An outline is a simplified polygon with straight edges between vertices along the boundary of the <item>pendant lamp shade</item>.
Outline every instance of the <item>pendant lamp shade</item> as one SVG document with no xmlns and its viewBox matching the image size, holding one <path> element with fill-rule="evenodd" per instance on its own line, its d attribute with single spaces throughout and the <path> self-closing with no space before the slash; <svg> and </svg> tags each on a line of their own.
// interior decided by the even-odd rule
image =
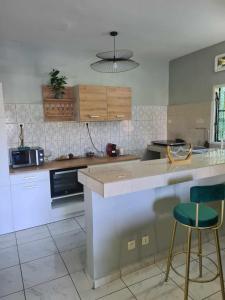
<svg viewBox="0 0 225 300">
<path fill-rule="evenodd" d="M 129 59 L 133 56 L 133 52 L 129 50 L 116 50 L 115 45 L 115 37 L 119 34 L 115 31 L 110 32 L 110 34 L 114 39 L 114 50 L 112 51 L 98 53 L 96 56 L 102 59 L 98 61 L 91 64 L 90 67 L 94 70 L 98 72 L 107 73 L 116 73 L 128 71 L 133 69 L 139 66 L 139 64 L 133 60 Z"/>
</svg>

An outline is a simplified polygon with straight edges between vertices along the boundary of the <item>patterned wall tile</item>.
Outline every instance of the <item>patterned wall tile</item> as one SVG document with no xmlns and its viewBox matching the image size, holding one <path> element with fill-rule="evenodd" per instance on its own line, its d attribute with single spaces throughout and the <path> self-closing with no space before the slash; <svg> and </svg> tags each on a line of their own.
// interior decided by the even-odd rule
<svg viewBox="0 0 225 300">
<path fill-rule="evenodd" d="M 16 107 L 16 105 L 14 104 L 5 104 L 5 111 L 6 123 L 17 123 Z"/>
<path fill-rule="evenodd" d="M 43 106 L 42 104 L 30 104 L 30 119 L 32 123 L 36 122 L 40 123 L 38 122 L 42 122 L 44 121 Z"/>
<path fill-rule="evenodd" d="M 9 147 L 14 146 L 18 146 L 18 131 L 20 122 L 24 124 L 25 145 L 40 146 L 44 148 L 46 153 L 50 151 L 52 155 L 49 159 L 54 159 L 60 155 L 71 153 L 75 155 L 84 155 L 87 151 L 92 151 L 96 152 L 92 145 L 87 132 L 86 123 L 70 122 L 43 122 L 43 112 L 41 104 L 5 104 L 6 114 L 6 122 L 8 138 L 8 143 Z M 114 143 L 123 148 L 126 153 L 130 153 L 141 154 L 149 143 L 153 140 L 162 139 L 166 139 L 167 135 L 167 106 L 134 105 L 132 108 L 132 121 L 90 122 L 89 126 L 92 138 L 94 143 L 99 150 L 104 151 L 108 142 Z"/>
<path fill-rule="evenodd" d="M 19 135 L 18 124 L 6 124 L 7 136 L 8 140 L 8 144 L 16 144 L 18 146 L 19 137 L 17 136 Z"/>
<path fill-rule="evenodd" d="M 31 123 L 31 118 L 30 105 L 28 104 L 16 104 L 17 121 L 19 123 Z"/>
</svg>

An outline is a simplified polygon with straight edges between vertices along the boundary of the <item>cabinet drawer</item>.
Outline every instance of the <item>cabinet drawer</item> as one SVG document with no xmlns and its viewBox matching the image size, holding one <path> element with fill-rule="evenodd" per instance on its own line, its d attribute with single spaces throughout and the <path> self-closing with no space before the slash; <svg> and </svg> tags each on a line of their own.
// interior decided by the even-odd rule
<svg viewBox="0 0 225 300">
<path fill-rule="evenodd" d="M 27 183 L 34 182 L 38 181 L 49 180 L 49 171 L 39 171 L 41 172 L 35 171 L 37 172 L 24 172 L 20 174 L 11 174 L 10 177 L 10 181 L 12 185 L 21 184 L 22 184 L 26 185 Z"/>
</svg>

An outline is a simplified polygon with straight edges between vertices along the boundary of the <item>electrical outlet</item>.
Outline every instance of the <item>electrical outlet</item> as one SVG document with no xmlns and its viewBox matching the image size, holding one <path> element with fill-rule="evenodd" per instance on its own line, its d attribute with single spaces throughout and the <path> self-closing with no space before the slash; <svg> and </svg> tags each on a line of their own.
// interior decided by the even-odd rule
<svg viewBox="0 0 225 300">
<path fill-rule="evenodd" d="M 135 249 L 136 245 L 135 240 L 132 240 L 128 242 L 128 251 Z"/>
<path fill-rule="evenodd" d="M 142 236 L 142 246 L 148 245 L 149 243 L 149 235 L 144 235 L 146 236 Z"/>
</svg>

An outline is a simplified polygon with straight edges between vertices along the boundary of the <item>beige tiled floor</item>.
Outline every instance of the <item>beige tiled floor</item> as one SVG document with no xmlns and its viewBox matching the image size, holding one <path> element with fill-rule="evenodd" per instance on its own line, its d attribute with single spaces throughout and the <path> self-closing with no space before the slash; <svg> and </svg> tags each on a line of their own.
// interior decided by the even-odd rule
<svg viewBox="0 0 225 300">
<path fill-rule="evenodd" d="M 93 290 L 84 270 L 86 256 L 85 235 L 85 227 L 84 216 L 70 219 L 6 235 L 0 236 L 0 300 L 93 300 L 97 299 L 108 300 L 170 300 L 183 299 L 184 280 L 171 271 L 169 280 L 166 284 L 164 281 L 166 260 L 161 260 L 150 266 L 146 266 L 140 270 L 127 274 L 109 284 Z M 190 283 L 190 300 L 216 300 L 222 299 L 220 291 L 220 286 L 218 278 L 215 282 L 203 284 Z M 216 269 L 209 260 L 204 259 L 203 263 L 205 276 L 212 276 Z M 215 259 L 215 248 L 212 241 L 204 243 L 204 251 L 210 258 Z M 186 258 L 182 255 L 175 258 L 174 265 L 179 272 L 183 273 L 185 269 L 184 263 Z M 193 254 L 191 265 L 191 275 L 197 274 L 198 268 L 198 262 Z M 225 237 L 221 238 L 222 254 L 225 269 Z"/>
</svg>

